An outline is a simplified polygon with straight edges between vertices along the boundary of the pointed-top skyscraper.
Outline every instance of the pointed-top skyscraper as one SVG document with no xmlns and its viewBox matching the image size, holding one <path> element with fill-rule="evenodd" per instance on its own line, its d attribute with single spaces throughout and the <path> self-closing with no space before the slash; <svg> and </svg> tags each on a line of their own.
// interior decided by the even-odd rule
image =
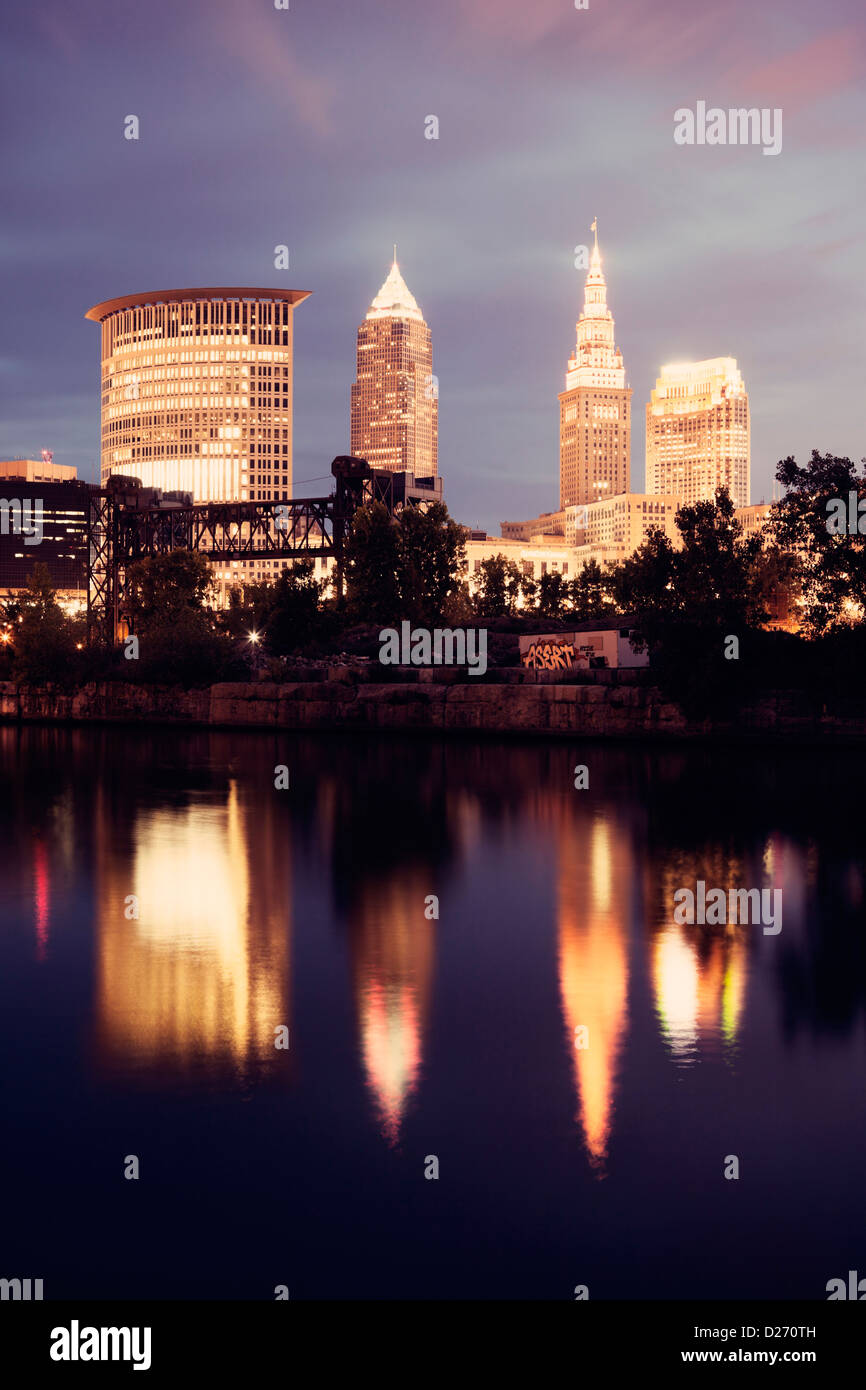
<svg viewBox="0 0 866 1390">
<path fill-rule="evenodd" d="M 597 222 L 591 224 L 595 237 L 585 289 L 585 303 L 576 326 L 576 345 L 568 363 L 565 391 L 560 394 L 560 508 L 598 501 L 630 489 L 630 388 L 626 387 L 622 354 L 615 344 L 614 321 L 606 299 L 606 286 L 597 237 Z"/>
<path fill-rule="evenodd" d="M 358 329 L 356 380 L 351 387 L 351 453 L 380 469 L 411 472 L 417 477 L 436 477 L 438 470 L 438 388 L 432 369 L 431 334 L 416 301 L 404 281 L 397 262 L 395 246 L 393 263 L 386 279 Z"/>
</svg>

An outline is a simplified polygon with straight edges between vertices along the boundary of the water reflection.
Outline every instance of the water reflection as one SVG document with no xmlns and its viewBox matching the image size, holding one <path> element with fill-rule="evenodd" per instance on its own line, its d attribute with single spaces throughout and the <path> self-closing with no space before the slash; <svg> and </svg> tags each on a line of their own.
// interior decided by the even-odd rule
<svg viewBox="0 0 866 1390">
<path fill-rule="evenodd" d="M 563 820 L 557 842 L 558 890 L 559 980 L 568 1046 L 572 1054 L 579 1115 L 589 1161 L 601 1174 L 608 1155 L 620 1058 L 628 1022 L 628 935 L 635 866 L 629 837 L 617 833 L 614 823 L 597 814 L 594 818 L 569 816 Z"/>
<path fill-rule="evenodd" d="M 429 1014 L 437 923 L 424 917 L 424 900 L 430 883 L 418 872 L 398 870 L 389 881 L 364 884 L 354 905 L 351 922 L 351 946 L 353 990 L 357 1012 L 362 1062 L 384 1135 L 391 1146 L 397 1143 L 404 1111 L 420 1080 L 423 1044 Z"/>
<path fill-rule="evenodd" d="M 40 962 L 45 962 L 48 946 L 50 899 L 50 865 L 49 854 L 42 840 L 37 838 L 33 844 L 33 895 L 36 943 L 36 959 Z"/>
<path fill-rule="evenodd" d="M 417 1096 L 423 1074 L 425 1042 L 429 1024 L 438 926 L 438 909 L 427 905 L 431 894 L 440 899 L 460 857 L 467 853 L 463 837 L 467 818 L 451 816 L 451 789 L 443 758 L 419 743 L 395 760 L 388 745 L 362 742 L 339 772 L 325 750 L 316 772 L 317 824 L 330 853 L 330 875 L 335 910 L 346 926 L 359 1054 L 377 1125 L 389 1147 L 397 1146 L 409 1102 Z"/>
<path fill-rule="evenodd" d="M 733 1051 L 744 1006 L 747 975 L 747 961 L 744 926 L 706 929 L 716 934 L 701 940 L 695 927 L 669 925 L 658 932 L 652 950 L 652 974 L 657 1014 L 664 1039 L 674 1060 L 681 1066 L 692 1065 L 699 1059 L 702 1047 L 720 1039 L 729 1051 Z"/>
<path fill-rule="evenodd" d="M 552 867 L 553 913 L 524 926 L 554 944 L 562 1055 L 537 1059 L 540 1073 L 564 1065 L 588 1162 L 599 1176 L 608 1170 L 620 1089 L 635 1035 L 636 996 L 647 1000 L 668 1067 L 693 1069 L 708 1053 L 737 1056 L 753 978 L 760 968 L 773 984 L 784 1038 L 807 1029 L 844 1036 L 864 1021 L 863 864 L 857 833 L 832 798 L 832 768 L 816 763 L 812 798 L 822 806 L 821 834 L 802 803 L 802 765 L 750 763 L 751 797 L 720 773 L 720 754 L 598 751 L 589 793 L 572 790 L 573 753 L 561 746 L 316 741 L 223 734 L 100 733 L 0 730 L 0 761 L 11 792 L 0 809 L 7 848 L 6 887 L 27 904 L 32 958 L 45 965 L 64 926 L 57 910 L 76 872 L 85 876 L 94 906 L 92 1036 L 98 1072 L 209 1083 L 231 1074 L 244 1081 L 270 1072 L 291 1084 L 296 1056 L 274 1058 L 274 1028 L 292 1024 L 292 934 L 299 909 L 295 865 L 303 865 L 307 893 L 329 893 L 354 1020 L 356 1052 L 375 1125 L 388 1146 L 399 1144 L 411 1111 L 421 1111 L 441 926 L 424 905 L 473 879 L 480 856 L 505 842 L 527 861 Z M 755 926 L 678 926 L 672 920 L 673 894 L 700 879 L 723 887 L 767 884 L 784 890 L 784 933 L 769 943 Z M 274 762 L 291 763 L 291 792 L 273 790 Z M 486 885 L 492 910 L 507 918 L 510 908 L 493 880 Z M 575 1047 L 576 1029 L 585 1029 L 587 1046 Z"/>
<path fill-rule="evenodd" d="M 292 1024 L 288 1014 L 291 937 L 290 844 L 276 841 L 275 811 L 266 796 L 256 805 L 243 802 L 236 778 L 229 778 L 219 797 L 198 794 L 179 804 L 144 807 L 133 817 L 126 835 L 118 837 L 110 820 L 100 818 L 95 828 L 97 893 L 96 1040 L 101 1064 L 113 1070 L 130 1065 L 141 1074 L 151 1069 L 181 1075 L 192 1070 L 217 1072 L 229 1065 L 245 1077 L 253 1067 L 274 1060 L 275 1028 Z"/>
</svg>

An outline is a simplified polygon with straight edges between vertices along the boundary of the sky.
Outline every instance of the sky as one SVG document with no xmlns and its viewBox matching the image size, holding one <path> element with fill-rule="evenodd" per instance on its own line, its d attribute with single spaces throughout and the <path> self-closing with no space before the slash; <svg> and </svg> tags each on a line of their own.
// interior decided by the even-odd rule
<svg viewBox="0 0 866 1390">
<path fill-rule="evenodd" d="M 771 497 L 777 460 L 819 450 L 861 459 L 864 449 L 866 10 L 861 0 L 726 0 L 725 5 L 672 0 L 593 0 L 581 11 L 569 0 L 293 0 L 282 11 L 270 0 L 151 0 L 142 5 L 103 0 L 42 0 L 6 8 L 0 64 L 0 458 L 37 457 L 42 448 L 96 482 L 99 456 L 99 329 L 83 315 L 98 301 L 135 292 L 205 285 L 273 286 L 313 292 L 295 313 L 294 475 L 297 495 L 327 492 L 330 460 L 349 449 L 349 405 L 357 328 L 387 273 L 395 241 L 401 270 L 431 329 L 439 394 L 439 465 L 449 509 L 462 523 L 489 529 L 558 506 L 558 406 L 586 277 L 573 263 L 596 216 L 610 304 L 633 398 L 632 489 L 644 487 L 644 407 L 662 363 L 735 356 L 749 392 L 752 426 L 752 501 Z M 773 157 L 757 146 L 676 144 L 674 112 L 698 103 L 782 110 L 782 150 Z M 273 268 L 277 245 L 289 246 L 289 270 Z M 139 116 L 140 139 L 123 139 L 129 114 Z M 430 114 L 439 118 L 439 139 L 424 138 Z"/>
</svg>

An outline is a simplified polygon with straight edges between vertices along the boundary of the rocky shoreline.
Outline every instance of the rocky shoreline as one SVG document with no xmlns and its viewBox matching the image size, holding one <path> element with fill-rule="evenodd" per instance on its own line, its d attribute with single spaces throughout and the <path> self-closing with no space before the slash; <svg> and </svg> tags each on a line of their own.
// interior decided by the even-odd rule
<svg viewBox="0 0 866 1390">
<path fill-rule="evenodd" d="M 196 690 L 118 682 L 93 683 L 69 692 L 56 687 L 18 687 L 8 682 L 0 683 L 0 718 L 3 722 L 148 723 L 202 727 L 337 731 L 463 732 L 623 739 L 732 739 L 755 741 L 866 742 L 866 707 L 860 702 L 819 703 L 803 691 L 767 691 L 729 721 L 691 720 L 660 691 L 642 679 L 562 684 L 533 680 L 534 672 L 501 671 L 501 679 L 478 681 L 457 678 L 457 673 L 427 670 L 402 672 L 387 682 L 370 680 L 369 674 L 348 666 L 305 671 L 307 679 L 284 682 L 223 683 Z"/>
</svg>

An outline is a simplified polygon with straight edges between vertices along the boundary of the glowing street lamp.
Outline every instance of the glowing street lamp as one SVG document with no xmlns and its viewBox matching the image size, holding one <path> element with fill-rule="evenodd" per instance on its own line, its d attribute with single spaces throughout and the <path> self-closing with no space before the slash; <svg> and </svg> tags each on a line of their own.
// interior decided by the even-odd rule
<svg viewBox="0 0 866 1390">
<path fill-rule="evenodd" d="M 251 647 L 252 655 L 253 672 L 257 675 L 258 669 L 258 661 L 259 645 L 261 638 L 261 634 L 256 631 L 249 631 L 247 635 Z"/>
</svg>

